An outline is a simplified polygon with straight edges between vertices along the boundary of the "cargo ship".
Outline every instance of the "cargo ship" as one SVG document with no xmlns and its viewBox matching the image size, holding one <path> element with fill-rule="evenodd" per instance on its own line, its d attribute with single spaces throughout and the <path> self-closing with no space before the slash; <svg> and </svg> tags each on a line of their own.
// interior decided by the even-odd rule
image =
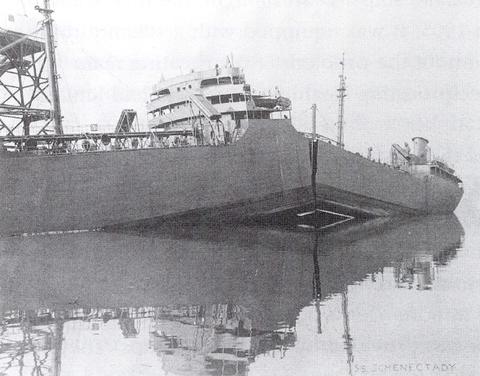
<svg viewBox="0 0 480 376">
<path fill-rule="evenodd" d="M 375 216 L 418 215 L 453 212 L 463 195 L 462 182 L 445 163 L 431 159 L 427 140 L 420 137 L 413 138 L 413 151 L 408 147 L 392 146 L 391 164 L 380 163 L 344 149 L 343 136 L 343 102 L 346 90 L 343 69 L 340 77 L 338 137 L 333 141 L 316 133 L 314 107 L 311 133 L 298 132 L 291 123 L 291 102 L 277 91 L 273 94 L 256 94 L 246 82 L 243 72 L 231 62 L 226 66 L 160 81 L 151 93 L 147 108 L 150 129 L 142 131 L 135 128 L 136 111 L 123 110 L 114 132 L 65 134 L 61 112 L 50 3 L 45 0 L 44 8 L 36 7 L 44 16 L 45 40 L 5 29 L 0 29 L 0 87 L 6 95 L 0 107 L 1 133 L 0 168 L 1 234 L 15 234 L 87 230 L 184 218 L 223 222 L 265 217 L 293 211 L 298 220 L 326 215 L 337 216 L 339 220 Z M 48 98 L 48 109 L 36 106 L 38 98 Z M 48 65 L 49 78 L 41 77 Z M 6 85 L 7 75 L 12 81 Z M 53 133 L 47 131 L 53 125 Z"/>
</svg>

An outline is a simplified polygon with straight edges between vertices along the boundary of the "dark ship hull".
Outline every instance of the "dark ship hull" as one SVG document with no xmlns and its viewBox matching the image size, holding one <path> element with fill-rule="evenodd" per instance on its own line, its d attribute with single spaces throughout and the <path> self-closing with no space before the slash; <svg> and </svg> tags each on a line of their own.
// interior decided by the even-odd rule
<svg viewBox="0 0 480 376">
<path fill-rule="evenodd" d="M 94 229 L 186 214 L 200 214 L 209 218 L 215 216 L 223 221 L 258 216 L 312 204 L 309 140 L 295 130 L 289 120 L 250 120 L 246 133 L 238 142 L 229 145 L 146 149 L 47 155 L 23 153 L 0 152 L 0 168 L 2 213 L 0 221 L 0 234 L 11 234 Z M 319 142 L 317 183 L 316 188 L 319 200 L 340 212 L 378 216 L 402 214 L 424 214 L 453 212 L 462 197 L 463 190 L 454 182 L 434 176 L 422 179 L 369 160 L 324 142 Z"/>
</svg>

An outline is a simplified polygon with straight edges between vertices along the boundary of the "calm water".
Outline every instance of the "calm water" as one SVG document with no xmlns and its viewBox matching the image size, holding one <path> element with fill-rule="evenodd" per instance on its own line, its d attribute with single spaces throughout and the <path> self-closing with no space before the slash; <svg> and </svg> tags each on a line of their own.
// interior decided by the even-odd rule
<svg viewBox="0 0 480 376">
<path fill-rule="evenodd" d="M 455 215 L 392 223 L 377 221 L 346 227 L 324 234 L 265 228 L 184 228 L 164 230 L 146 234 L 95 233 L 9 238 L 0 239 L 0 310 L 3 314 L 0 345 L 0 375 L 476 375 L 480 374 L 479 237 L 472 229 L 464 229 Z"/>
</svg>

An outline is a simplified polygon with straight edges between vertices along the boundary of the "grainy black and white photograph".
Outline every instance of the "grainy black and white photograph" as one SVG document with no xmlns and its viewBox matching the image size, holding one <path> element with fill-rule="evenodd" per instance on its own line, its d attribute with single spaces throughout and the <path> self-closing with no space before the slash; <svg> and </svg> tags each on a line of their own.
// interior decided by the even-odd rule
<svg viewBox="0 0 480 376">
<path fill-rule="evenodd" d="M 480 2 L 471 0 L 201 0 L 0 0 L 0 376 L 207 376 L 480 376 L 480 168 Z"/>
</svg>

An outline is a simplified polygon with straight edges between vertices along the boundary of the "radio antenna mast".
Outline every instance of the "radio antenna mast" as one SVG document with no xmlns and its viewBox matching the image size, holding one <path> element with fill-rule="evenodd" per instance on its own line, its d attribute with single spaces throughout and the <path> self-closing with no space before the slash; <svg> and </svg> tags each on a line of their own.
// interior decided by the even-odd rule
<svg viewBox="0 0 480 376">
<path fill-rule="evenodd" d="M 34 8 L 38 11 L 43 14 L 44 18 L 45 18 L 44 23 L 46 30 L 46 49 L 49 66 L 49 82 L 51 89 L 52 97 L 54 130 L 56 134 L 63 134 L 62 119 L 59 94 L 58 79 L 55 54 L 55 45 L 53 31 L 53 20 L 51 16 L 53 12 L 50 8 L 50 0 L 44 0 L 44 9 L 37 6 Z"/>
<path fill-rule="evenodd" d="M 341 75 L 339 75 L 340 81 L 339 85 L 337 98 L 339 99 L 339 108 L 337 126 L 337 144 L 340 148 L 344 148 L 344 100 L 346 96 L 346 83 L 345 85 L 346 78 L 344 74 L 344 53 L 342 53 L 342 60 L 339 64 L 342 66 L 341 71 Z"/>
</svg>

